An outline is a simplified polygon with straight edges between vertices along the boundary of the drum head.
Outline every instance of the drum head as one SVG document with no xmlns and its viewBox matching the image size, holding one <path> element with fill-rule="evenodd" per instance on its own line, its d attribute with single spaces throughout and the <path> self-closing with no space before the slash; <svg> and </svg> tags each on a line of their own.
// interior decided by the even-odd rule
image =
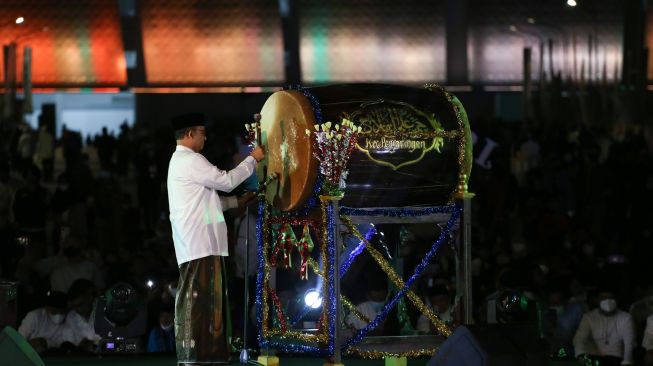
<svg viewBox="0 0 653 366">
<path fill-rule="evenodd" d="M 257 174 L 261 182 L 268 176 L 276 174 L 278 178 L 270 183 L 266 188 L 265 193 L 267 201 L 282 211 L 287 211 L 299 209 L 312 193 L 317 173 L 317 162 L 313 155 L 314 149 L 311 136 L 307 136 L 306 130 L 314 131 L 315 116 L 309 100 L 301 92 L 290 90 L 285 90 L 273 93 L 265 103 L 261 111 L 261 134 L 262 144 L 266 151 L 266 159 L 257 167 Z"/>
</svg>

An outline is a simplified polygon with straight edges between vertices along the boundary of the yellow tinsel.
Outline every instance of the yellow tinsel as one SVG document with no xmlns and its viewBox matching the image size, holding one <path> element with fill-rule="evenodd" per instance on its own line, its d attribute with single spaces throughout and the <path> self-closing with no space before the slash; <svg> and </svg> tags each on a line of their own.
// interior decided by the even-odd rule
<svg viewBox="0 0 653 366">
<path fill-rule="evenodd" d="M 330 279 L 326 278 L 328 260 L 327 247 L 328 239 L 327 216 L 327 207 L 329 199 L 327 196 L 320 196 L 321 203 L 322 225 L 322 239 L 320 255 L 322 263 L 324 264 L 324 277 L 326 280 L 322 281 L 322 294 L 327 294 L 328 292 L 327 285 Z M 329 307 L 329 301 L 331 301 L 328 296 L 323 296 L 323 308 L 321 320 L 325 323 L 322 326 L 322 333 L 327 336 L 329 336 L 328 332 L 330 319 L 326 311 Z"/>
<path fill-rule="evenodd" d="M 312 269 L 315 274 L 320 276 L 324 278 L 325 276 L 324 272 L 319 270 L 319 264 L 312 258 L 308 258 L 308 266 Z"/>
<path fill-rule="evenodd" d="M 436 90 L 442 93 L 451 105 L 456 118 L 457 126 L 457 137 L 457 146 L 458 154 L 457 159 L 459 174 L 459 183 L 450 196 L 450 203 L 453 201 L 457 194 L 461 194 L 460 189 L 465 187 L 467 177 L 465 172 L 466 160 L 466 142 L 465 125 L 463 121 L 459 107 L 454 104 L 453 95 L 448 92 L 442 87 L 436 84 L 425 84 L 425 89 L 432 91 Z M 455 131 L 447 131 L 451 133 Z"/>
<path fill-rule="evenodd" d="M 387 357 L 402 357 L 413 358 L 425 356 L 432 356 L 437 350 L 437 348 L 432 348 L 412 350 L 398 353 L 378 351 L 376 350 L 361 350 L 355 347 L 350 347 L 346 352 L 347 355 L 352 355 L 367 359 L 379 359 Z"/>
<path fill-rule="evenodd" d="M 262 230 L 263 240 L 263 248 L 264 268 L 262 302 L 262 327 L 261 331 L 264 338 L 269 338 L 268 320 L 269 316 L 268 298 L 269 286 L 269 277 L 271 269 L 268 258 L 269 250 L 270 226 L 268 222 L 269 218 L 269 213 L 268 204 L 265 204 Z"/>
<path fill-rule="evenodd" d="M 297 340 L 310 343 L 319 343 L 326 344 L 329 339 L 328 335 L 322 334 L 314 334 L 295 331 L 290 330 L 283 333 L 280 329 L 273 329 L 268 331 L 268 335 L 279 339 L 286 340 Z"/>
<path fill-rule="evenodd" d="M 369 319 L 359 311 L 357 307 L 350 302 L 345 296 L 341 295 L 340 296 L 340 300 L 344 307 L 346 308 L 350 311 L 359 319 L 369 324 L 370 320 L 371 319 Z"/>
<path fill-rule="evenodd" d="M 405 286 L 403 279 L 399 276 L 385 259 L 381 253 L 371 246 L 369 242 L 365 239 L 364 235 L 359 232 L 349 218 L 345 216 L 341 216 L 341 221 L 345 224 L 352 234 L 364 243 L 366 249 L 377 263 L 388 276 L 388 277 L 398 289 L 403 289 Z M 424 314 L 431 322 L 439 333 L 446 337 L 450 335 L 452 331 L 446 324 L 439 319 L 431 309 L 424 304 L 420 297 L 416 295 L 413 291 L 409 289 L 406 294 L 406 295 L 423 315 Z"/>
</svg>

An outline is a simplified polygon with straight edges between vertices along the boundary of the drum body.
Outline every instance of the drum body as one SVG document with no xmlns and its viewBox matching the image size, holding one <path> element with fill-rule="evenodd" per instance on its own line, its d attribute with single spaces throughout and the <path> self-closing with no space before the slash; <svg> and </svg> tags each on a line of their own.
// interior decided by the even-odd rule
<svg viewBox="0 0 653 366">
<path fill-rule="evenodd" d="M 322 122 L 340 123 L 342 118 L 347 118 L 363 128 L 356 148 L 351 156 L 343 205 L 354 207 L 395 207 L 425 205 L 429 206 L 446 204 L 452 201 L 459 185 L 467 182 L 471 167 L 471 134 L 464 109 L 456 98 L 439 87 L 420 88 L 392 85 L 366 84 L 345 84 L 311 88 L 304 91 L 313 99 L 317 113 L 321 114 Z M 312 189 L 308 183 L 311 179 L 298 182 L 304 191 L 299 197 L 308 197 Z M 298 99 L 305 99 L 304 110 L 311 107 L 310 99 L 295 90 Z M 305 169 L 317 171 L 317 161 L 306 162 Z M 317 122 L 314 118 L 298 127 L 302 132 L 310 124 Z M 303 138 L 296 141 L 296 145 L 303 145 L 309 142 Z M 269 146 L 269 150 L 276 150 L 275 146 Z M 303 201 L 293 205 L 298 208 Z"/>
<path fill-rule="evenodd" d="M 301 92 L 292 90 L 285 90 L 273 93 L 265 103 L 261 111 L 261 138 L 267 152 L 265 160 L 258 166 L 257 175 L 260 181 L 264 181 L 266 177 L 277 176 L 266 188 L 266 199 L 277 208 L 283 211 L 289 211 L 299 208 L 310 195 L 317 176 L 317 162 L 313 155 L 313 146 L 306 130 L 314 131 L 315 116 L 309 101 Z"/>
</svg>

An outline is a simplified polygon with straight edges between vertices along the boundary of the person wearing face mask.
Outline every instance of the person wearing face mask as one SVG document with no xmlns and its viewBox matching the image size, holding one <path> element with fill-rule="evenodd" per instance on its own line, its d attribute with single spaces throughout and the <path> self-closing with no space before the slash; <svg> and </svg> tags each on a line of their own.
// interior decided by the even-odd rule
<svg viewBox="0 0 653 366">
<path fill-rule="evenodd" d="M 372 320 L 380 313 L 384 306 L 387 294 L 387 283 L 382 279 L 375 281 L 369 281 L 365 294 L 366 301 L 359 304 L 356 307 L 361 314 L 368 320 Z M 362 329 L 367 326 L 367 321 L 364 319 L 359 319 L 355 314 L 351 313 L 347 317 L 346 322 L 349 326 L 358 330 Z M 370 334 L 377 335 L 383 334 L 384 326 L 384 322 L 381 322 L 378 327 L 373 330 Z"/>
<path fill-rule="evenodd" d="M 561 279 L 555 284 L 550 286 L 547 292 L 547 299 L 548 310 L 546 311 L 547 317 L 547 329 L 550 341 L 550 349 L 553 354 L 558 354 L 562 348 L 566 354 L 570 355 L 574 354 L 573 347 L 573 338 L 583 316 L 584 308 L 581 303 L 567 301 L 568 297 L 564 290 L 563 280 Z"/>
<path fill-rule="evenodd" d="M 454 311 L 451 296 L 445 285 L 436 285 L 428 289 L 428 302 L 436 315 L 446 324 L 450 326 L 454 324 Z M 422 313 L 418 319 L 416 328 L 419 333 L 426 334 L 432 334 L 436 332 L 430 320 Z"/>
<path fill-rule="evenodd" d="M 64 293 L 52 291 L 47 295 L 44 307 L 30 311 L 22 321 L 18 331 L 30 344 L 37 352 L 41 353 L 47 350 L 57 349 L 64 343 L 69 342 L 73 343 L 73 336 L 68 325 L 65 321 L 66 307 L 66 296 Z"/>
<path fill-rule="evenodd" d="M 162 303 L 159 312 L 159 324 L 150 331 L 148 338 L 147 352 L 152 353 L 175 353 L 174 318 L 174 305 L 165 303 Z"/>
<path fill-rule="evenodd" d="M 95 333 L 95 287 L 92 281 L 85 279 L 78 279 L 72 283 L 68 292 L 69 303 L 71 308 L 66 317 L 67 322 L 73 335 L 73 344 L 82 350 L 92 352 L 99 341 L 101 337 Z"/>
<path fill-rule="evenodd" d="M 573 340 L 576 358 L 581 362 L 585 362 L 587 358 L 599 361 L 601 365 L 629 365 L 633 363 L 633 350 L 635 346 L 635 333 L 633 321 L 631 315 L 618 309 L 614 293 L 604 290 L 599 295 L 599 308 L 584 314 Z"/>
</svg>

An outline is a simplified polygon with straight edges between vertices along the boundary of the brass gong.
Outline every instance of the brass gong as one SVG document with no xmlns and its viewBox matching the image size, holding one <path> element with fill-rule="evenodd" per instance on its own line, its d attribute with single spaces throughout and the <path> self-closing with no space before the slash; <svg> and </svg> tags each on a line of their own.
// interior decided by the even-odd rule
<svg viewBox="0 0 653 366">
<path fill-rule="evenodd" d="M 261 142 L 266 151 L 266 157 L 258 167 L 256 172 L 261 183 L 269 176 L 276 175 L 277 179 L 271 181 L 264 190 L 267 201 L 282 211 L 287 211 L 299 209 L 312 192 L 317 173 L 317 162 L 313 155 L 312 136 L 308 136 L 305 131 L 310 130 L 312 135 L 314 131 L 315 116 L 309 100 L 301 92 L 292 90 L 277 91 L 268 98 L 261 110 Z"/>
</svg>

